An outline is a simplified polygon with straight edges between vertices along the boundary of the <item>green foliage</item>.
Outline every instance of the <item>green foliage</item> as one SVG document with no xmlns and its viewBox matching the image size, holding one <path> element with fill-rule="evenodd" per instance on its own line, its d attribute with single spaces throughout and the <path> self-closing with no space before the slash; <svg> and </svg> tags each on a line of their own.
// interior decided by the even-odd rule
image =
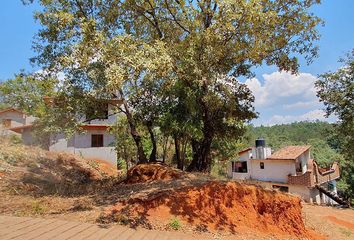
<svg viewBox="0 0 354 240">
<path fill-rule="evenodd" d="M 239 140 L 246 130 L 246 122 L 256 117 L 253 106 L 254 99 L 247 86 L 237 81 L 237 76 L 250 76 L 252 67 L 264 64 L 277 66 L 281 70 L 296 72 L 299 66 L 297 57 L 300 53 L 310 62 L 317 54 L 317 48 L 314 43 L 319 37 L 316 27 L 322 21 L 309 11 L 319 0 L 263 0 L 217 1 L 213 0 L 189 1 L 156 0 L 148 1 L 113 1 L 109 0 L 95 1 L 80 1 L 74 0 L 56 1 L 38 0 L 42 9 L 34 15 L 42 27 L 37 36 L 35 45 L 38 55 L 33 61 L 51 74 L 65 73 L 64 92 L 68 98 L 75 98 L 76 91 L 81 91 L 81 100 L 88 96 L 96 98 L 115 95 L 127 101 L 124 107 L 133 138 L 137 146 L 139 161 L 146 161 L 141 140 L 143 134 L 136 129 L 137 121 L 141 121 L 148 129 L 153 147 L 155 142 L 152 132 L 159 126 L 162 131 L 171 128 L 163 134 L 189 139 L 194 158 L 188 170 L 210 171 L 211 163 L 211 150 L 214 139 Z M 57 109 L 55 119 L 65 119 L 66 127 L 72 126 L 71 115 L 67 116 L 77 105 L 69 105 L 61 110 Z M 66 117 L 60 118 L 60 113 Z"/>
<path fill-rule="evenodd" d="M 28 75 L 28 74 L 21 73 L 21 74 L 16 75 L 14 79 L 11 79 L 0 84 L 0 97 L 2 100 L 3 104 L 17 108 L 31 115 L 36 116 L 40 116 L 44 110 L 45 104 L 44 106 L 43 96 L 52 96 L 54 93 L 54 88 L 56 84 L 56 80 L 52 78 L 44 78 L 39 74 Z"/>
<path fill-rule="evenodd" d="M 175 230 L 179 230 L 182 226 L 178 218 L 177 217 L 173 217 L 170 221 L 168 225 L 169 225 L 169 227 Z"/>
<path fill-rule="evenodd" d="M 125 116 L 121 115 L 117 120 L 115 125 L 110 128 L 110 132 L 115 136 L 115 144 L 114 144 L 117 155 L 117 168 L 126 172 L 131 165 L 136 162 L 137 158 L 136 146 L 132 137 L 130 134 L 130 130 L 127 124 L 127 120 Z"/>
<path fill-rule="evenodd" d="M 311 157 L 315 159 L 322 167 L 328 167 L 334 161 L 340 161 L 342 158 L 340 154 L 335 149 L 331 147 L 330 143 L 332 139 L 332 133 L 334 128 L 333 124 L 325 122 L 298 122 L 289 124 L 277 125 L 269 127 L 265 126 L 255 127 L 250 127 L 250 133 L 251 135 L 249 145 L 254 146 L 254 140 L 258 137 L 262 137 L 266 139 L 266 143 L 274 150 L 278 150 L 282 147 L 290 145 L 311 145 L 312 147 L 311 151 L 312 155 Z"/>
<path fill-rule="evenodd" d="M 333 142 L 343 155 L 343 160 L 341 161 L 342 177 L 339 187 L 345 192 L 347 198 L 351 198 L 354 199 L 354 157 L 353 153 L 354 139 L 354 49 L 349 53 L 347 54 L 346 58 L 339 61 L 344 65 L 335 72 L 330 72 L 322 74 L 316 84 L 318 90 L 317 95 L 326 107 L 326 111 L 327 115 L 334 115 L 339 119 L 335 126 L 333 140 Z"/>
<path fill-rule="evenodd" d="M 43 205 L 41 202 L 37 201 L 33 201 L 31 205 L 33 214 L 40 215 L 45 213 L 46 211 L 46 207 L 44 206 Z"/>
</svg>

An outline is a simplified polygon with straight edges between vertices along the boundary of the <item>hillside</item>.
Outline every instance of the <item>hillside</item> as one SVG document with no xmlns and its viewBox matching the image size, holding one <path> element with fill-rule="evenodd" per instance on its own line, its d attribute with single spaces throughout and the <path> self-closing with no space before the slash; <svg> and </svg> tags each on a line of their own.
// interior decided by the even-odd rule
<svg viewBox="0 0 354 240">
<path fill-rule="evenodd" d="M 92 162 L 67 154 L 48 152 L 38 148 L 25 146 L 2 140 L 0 152 L 0 214 L 20 216 L 34 216 L 48 218 L 55 218 L 105 224 L 120 224 L 136 227 L 163 230 L 169 229 L 204 235 L 210 240 L 215 234 L 220 237 L 233 236 L 237 233 L 240 239 L 256 234 L 259 239 L 269 239 L 269 236 L 278 236 L 285 239 L 289 238 L 300 237 L 316 238 L 313 232 L 307 230 L 302 218 L 302 207 L 300 201 L 297 197 L 271 190 L 266 190 L 253 186 L 242 185 L 232 182 L 218 181 L 202 174 L 191 174 L 163 165 L 153 164 L 139 165 L 130 170 L 126 179 L 115 177 L 110 177 L 99 169 Z"/>
<path fill-rule="evenodd" d="M 331 133 L 333 130 L 333 125 L 326 122 L 296 122 L 296 123 L 268 126 L 250 127 L 249 132 L 250 138 L 252 141 L 248 144 L 253 144 L 253 139 L 260 137 L 265 138 L 268 146 L 275 150 L 288 145 L 312 145 L 312 151 L 311 149 L 312 156 L 321 166 L 327 166 L 334 161 L 340 161 L 342 157 L 336 150 L 335 140 L 331 138 Z"/>
</svg>

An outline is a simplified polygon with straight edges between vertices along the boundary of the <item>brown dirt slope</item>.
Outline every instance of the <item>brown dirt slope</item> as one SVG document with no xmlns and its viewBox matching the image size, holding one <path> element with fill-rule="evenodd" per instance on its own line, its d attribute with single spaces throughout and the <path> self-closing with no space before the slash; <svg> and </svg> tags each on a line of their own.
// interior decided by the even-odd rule
<svg viewBox="0 0 354 240">
<path fill-rule="evenodd" d="M 30 147 L 18 144 L 14 144 L 3 139 L 0 143 L 1 144 L 0 153 L 0 173 L 2 180 L 2 187 L 6 189 L 6 186 L 16 189 L 16 191 L 26 194 L 55 194 L 73 190 L 79 190 L 78 186 L 89 183 L 95 180 L 103 178 L 106 174 L 93 166 L 90 161 L 80 158 L 70 154 L 49 152 L 36 147 Z"/>
</svg>

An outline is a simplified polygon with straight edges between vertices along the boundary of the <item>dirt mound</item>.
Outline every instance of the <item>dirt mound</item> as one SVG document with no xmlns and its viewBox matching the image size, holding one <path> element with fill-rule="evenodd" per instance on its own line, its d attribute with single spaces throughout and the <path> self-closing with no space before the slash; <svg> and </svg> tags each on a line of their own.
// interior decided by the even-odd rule
<svg viewBox="0 0 354 240">
<path fill-rule="evenodd" d="M 172 219 L 177 218 L 181 221 L 182 225 L 188 226 L 192 226 L 196 229 L 220 230 L 234 233 L 239 232 L 255 230 L 264 234 L 289 235 L 299 237 L 307 237 L 308 233 L 305 228 L 301 213 L 301 204 L 299 198 L 278 192 L 265 190 L 254 186 L 242 185 L 235 182 L 210 182 L 201 187 L 187 187 L 181 190 L 173 191 L 146 199 L 132 199 L 119 204 L 112 210 L 111 214 L 129 216 L 130 220 L 137 223 L 152 224 L 155 222 L 164 222 L 167 226 Z"/>
<path fill-rule="evenodd" d="M 165 165 L 159 164 L 140 164 L 135 166 L 128 170 L 127 175 L 127 180 L 124 182 L 130 184 L 140 183 L 144 183 L 153 181 L 158 180 L 167 180 L 178 179 L 184 176 L 186 174 L 181 171 L 177 169 L 172 168 Z"/>
</svg>

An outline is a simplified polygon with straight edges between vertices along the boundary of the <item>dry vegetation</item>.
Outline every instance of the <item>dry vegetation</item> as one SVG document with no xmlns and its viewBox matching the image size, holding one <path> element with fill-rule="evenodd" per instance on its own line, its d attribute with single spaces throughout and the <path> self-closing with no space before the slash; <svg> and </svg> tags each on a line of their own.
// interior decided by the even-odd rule
<svg viewBox="0 0 354 240">
<path fill-rule="evenodd" d="M 306 214 L 309 206 L 305 206 L 305 221 L 303 221 L 301 211 L 301 204 L 298 198 L 277 192 L 260 189 L 253 186 L 241 185 L 233 182 L 217 181 L 205 175 L 188 174 L 178 170 L 159 164 L 140 165 L 129 170 L 127 178 L 120 177 L 115 171 L 115 167 L 103 162 L 95 160 L 86 160 L 67 154 L 59 154 L 45 151 L 39 148 L 27 147 L 2 140 L 0 151 L 0 214 L 5 214 L 21 216 L 40 216 L 46 218 L 58 218 L 105 224 L 123 224 L 132 227 L 143 227 L 153 229 L 170 229 L 192 233 L 204 234 L 208 238 L 214 237 L 229 239 L 245 239 L 249 238 L 266 239 L 292 239 L 303 238 L 322 239 L 319 235 L 308 229 L 319 230 L 331 239 L 336 236 L 340 236 L 336 239 L 349 239 L 353 236 L 350 227 L 340 225 L 334 236 L 321 229 L 323 218 L 319 222 L 311 215 Z M 352 214 L 352 210 L 348 210 L 348 214 Z M 329 222 L 332 218 L 326 218 Z"/>
</svg>

